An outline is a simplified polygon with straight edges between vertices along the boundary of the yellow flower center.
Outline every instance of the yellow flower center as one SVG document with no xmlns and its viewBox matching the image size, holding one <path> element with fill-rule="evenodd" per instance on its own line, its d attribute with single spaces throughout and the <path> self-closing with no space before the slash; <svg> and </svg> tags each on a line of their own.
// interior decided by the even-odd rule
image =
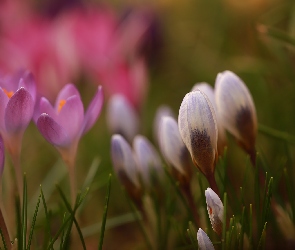
<svg viewBox="0 0 295 250">
<path fill-rule="evenodd" d="M 13 91 L 7 91 L 4 87 L 3 89 L 4 93 L 9 97 L 7 98 L 11 98 L 14 93 Z"/>
<path fill-rule="evenodd" d="M 60 112 L 64 105 L 65 105 L 66 101 L 67 100 L 60 100 L 59 103 L 58 108 L 58 112 Z"/>
</svg>

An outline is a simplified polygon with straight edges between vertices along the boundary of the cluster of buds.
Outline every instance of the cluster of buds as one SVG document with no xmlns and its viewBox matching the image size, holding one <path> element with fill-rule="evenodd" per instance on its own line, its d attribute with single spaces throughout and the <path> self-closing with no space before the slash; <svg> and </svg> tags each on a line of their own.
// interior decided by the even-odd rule
<svg viewBox="0 0 295 250">
<path fill-rule="evenodd" d="M 159 155 L 154 147 L 148 139 L 141 135 L 135 136 L 132 146 L 133 150 L 124 137 L 118 134 L 112 135 L 111 144 L 111 153 L 113 165 L 116 173 L 127 192 L 136 201 L 140 200 L 143 193 L 145 192 L 149 193 L 161 183 L 164 173 Z"/>
<path fill-rule="evenodd" d="M 230 71 L 226 71 L 217 75 L 214 91 L 207 83 L 200 83 L 195 85 L 191 91 L 184 98 L 180 107 L 178 119 L 179 130 L 183 141 L 190 152 L 193 162 L 204 175 L 215 192 L 218 193 L 218 189 L 214 177 L 214 172 L 218 154 L 222 153 L 224 147 L 226 143 L 225 129 L 231 133 L 236 138 L 240 145 L 250 156 L 253 164 L 255 164 L 255 142 L 257 130 L 257 121 L 255 107 L 251 96 L 246 86 L 240 78 Z"/>
</svg>

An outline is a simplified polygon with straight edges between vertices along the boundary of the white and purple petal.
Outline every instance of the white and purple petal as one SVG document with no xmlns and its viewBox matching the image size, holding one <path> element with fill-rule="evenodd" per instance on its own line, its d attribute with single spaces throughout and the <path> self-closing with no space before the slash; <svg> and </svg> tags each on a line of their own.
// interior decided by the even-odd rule
<svg viewBox="0 0 295 250">
<path fill-rule="evenodd" d="M 179 112 L 178 120 L 179 130 L 183 141 L 187 147 L 195 164 L 205 176 L 213 175 L 214 171 L 217 151 L 217 136 L 218 134 L 214 109 L 211 104 L 207 97 L 200 91 L 196 90 L 187 94 L 184 98 L 181 105 Z"/>
</svg>

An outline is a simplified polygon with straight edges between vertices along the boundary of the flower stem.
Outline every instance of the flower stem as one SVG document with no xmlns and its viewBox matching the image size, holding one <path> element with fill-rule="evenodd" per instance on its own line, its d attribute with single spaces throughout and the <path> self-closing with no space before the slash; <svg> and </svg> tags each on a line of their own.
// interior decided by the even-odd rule
<svg viewBox="0 0 295 250">
<path fill-rule="evenodd" d="M 211 188 L 220 198 L 219 189 L 216 182 L 214 174 L 207 176 L 206 177 Z"/>
<path fill-rule="evenodd" d="M 195 224 L 200 227 L 200 221 L 198 211 L 194 201 L 192 193 L 189 185 L 186 185 L 188 186 L 182 188 L 183 190 L 184 195 L 185 195 L 193 217 Z"/>
</svg>

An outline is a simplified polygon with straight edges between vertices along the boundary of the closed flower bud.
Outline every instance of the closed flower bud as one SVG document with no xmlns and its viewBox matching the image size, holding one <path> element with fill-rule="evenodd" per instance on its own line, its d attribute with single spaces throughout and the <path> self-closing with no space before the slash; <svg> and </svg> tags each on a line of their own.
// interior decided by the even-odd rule
<svg viewBox="0 0 295 250">
<path fill-rule="evenodd" d="M 139 135 L 137 135 L 134 139 L 133 143 L 133 147 L 135 154 L 135 155 L 139 169 L 142 179 L 143 184 L 146 188 L 148 190 L 150 189 L 161 180 L 164 174 L 161 161 L 159 156 L 153 145 L 152 145 L 146 137 Z"/>
<path fill-rule="evenodd" d="M 215 88 L 215 93 L 216 103 L 220 117 L 224 126 L 238 141 L 241 146 L 251 157 L 252 163 L 255 163 L 255 143 L 257 131 L 257 121 L 256 112 L 253 100 L 250 93 L 245 84 L 237 75 L 230 71 L 225 71 L 218 74 L 216 79 Z"/>
<path fill-rule="evenodd" d="M 205 195 L 206 199 L 208 213 L 213 230 L 219 235 L 221 235 L 222 231 L 223 211 L 223 206 L 222 202 L 218 196 L 211 188 L 207 188 L 205 191 Z"/>
<path fill-rule="evenodd" d="M 214 250 L 214 247 L 211 241 L 205 232 L 200 228 L 199 229 L 197 233 L 197 235 L 198 245 L 200 250 Z"/>
<path fill-rule="evenodd" d="M 111 141 L 111 153 L 114 170 L 118 177 L 120 181 L 124 186 L 129 194 L 130 194 L 132 198 L 140 198 L 141 194 L 140 193 L 141 189 L 140 185 L 138 168 L 135 161 L 132 150 L 130 146 L 126 140 L 120 135 L 117 134 L 112 136 Z"/>
<path fill-rule="evenodd" d="M 207 178 L 207 179 L 213 176 L 214 172 L 217 153 L 217 130 L 215 114 L 210 102 L 206 96 L 201 91 L 197 90 L 186 94 L 179 110 L 178 123 L 180 134 L 184 142 L 190 153 L 194 163 Z"/>
<path fill-rule="evenodd" d="M 173 112 L 169 106 L 163 105 L 159 107 L 156 112 L 153 124 L 153 133 L 154 139 L 158 144 L 159 146 L 160 142 L 159 143 L 160 134 L 159 136 L 160 130 L 160 125 L 162 118 L 167 116 L 172 117 L 174 118 L 175 116 Z"/>
<path fill-rule="evenodd" d="M 215 112 L 217 125 L 218 131 L 218 138 L 217 142 L 218 154 L 221 155 L 223 154 L 224 149 L 227 144 L 226 132 L 219 114 L 217 108 L 215 98 L 215 93 L 213 88 L 209 84 L 205 82 L 200 82 L 202 83 L 197 83 L 193 86 L 192 91 L 199 90 L 201 91 L 207 96 L 213 107 Z"/>
<path fill-rule="evenodd" d="M 131 143 L 133 139 L 138 132 L 139 128 L 139 121 L 138 116 L 135 110 L 129 102 L 124 96 L 120 94 L 116 94 L 111 97 L 108 104 L 107 113 L 107 121 L 110 131 L 114 134 L 121 134 L 126 139 Z"/>
<path fill-rule="evenodd" d="M 160 149 L 164 158 L 169 165 L 172 166 L 174 171 L 172 171 L 173 175 L 183 184 L 189 184 L 191 179 L 191 161 L 189 153 L 186 147 L 181 138 L 179 131 L 177 122 L 174 118 L 166 116 L 167 117 L 162 117 L 159 130 L 159 137 Z"/>
</svg>

